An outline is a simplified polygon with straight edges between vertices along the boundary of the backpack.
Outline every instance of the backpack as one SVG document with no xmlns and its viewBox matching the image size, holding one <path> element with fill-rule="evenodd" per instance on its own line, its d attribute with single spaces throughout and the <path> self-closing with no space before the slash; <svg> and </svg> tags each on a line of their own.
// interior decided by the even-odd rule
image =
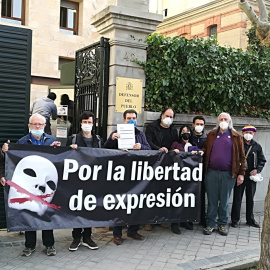
<svg viewBox="0 0 270 270">
<path fill-rule="evenodd" d="M 101 143 L 101 137 L 98 135 L 96 135 L 98 142 L 99 148 L 102 148 Z M 73 135 L 72 140 L 72 144 L 76 144 L 76 140 L 77 134 L 73 134 L 72 137 Z"/>
</svg>

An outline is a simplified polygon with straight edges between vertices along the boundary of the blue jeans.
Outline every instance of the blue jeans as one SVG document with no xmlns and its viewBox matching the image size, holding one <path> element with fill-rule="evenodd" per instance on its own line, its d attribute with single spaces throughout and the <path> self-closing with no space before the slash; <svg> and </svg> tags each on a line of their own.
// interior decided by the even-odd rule
<svg viewBox="0 0 270 270">
<path fill-rule="evenodd" d="M 208 169 L 205 176 L 205 185 L 208 201 L 207 214 L 207 218 L 206 225 L 215 228 L 216 224 L 221 225 L 225 225 L 228 223 L 229 211 L 229 199 L 233 188 L 236 182 L 236 178 L 232 178 L 232 171 L 221 171 L 210 169 Z M 216 221 L 217 216 L 218 220 Z"/>
</svg>

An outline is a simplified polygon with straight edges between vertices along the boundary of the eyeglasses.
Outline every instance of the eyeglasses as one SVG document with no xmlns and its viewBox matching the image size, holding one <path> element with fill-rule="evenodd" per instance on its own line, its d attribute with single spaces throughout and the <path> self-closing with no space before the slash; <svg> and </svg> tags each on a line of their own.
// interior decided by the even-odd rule
<svg viewBox="0 0 270 270">
<path fill-rule="evenodd" d="M 44 126 L 46 124 L 34 123 L 36 124 L 31 123 L 29 124 L 36 127 L 39 126 Z"/>
</svg>

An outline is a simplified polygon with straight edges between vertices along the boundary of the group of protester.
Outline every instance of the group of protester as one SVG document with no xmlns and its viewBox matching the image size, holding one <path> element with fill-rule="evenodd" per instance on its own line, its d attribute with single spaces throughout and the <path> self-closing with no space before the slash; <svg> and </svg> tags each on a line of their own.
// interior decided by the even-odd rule
<svg viewBox="0 0 270 270">
<path fill-rule="evenodd" d="M 166 108 L 161 113 L 160 118 L 147 126 L 145 133 L 137 129 L 137 112 L 133 110 L 126 110 L 123 115 L 123 121 L 127 124 L 134 124 L 135 132 L 135 143 L 132 150 L 156 150 L 166 152 L 173 151 L 177 154 L 182 151 L 204 155 L 204 177 L 201 192 L 201 224 L 205 226 L 203 233 L 209 236 L 216 228 L 221 235 L 228 235 L 229 200 L 233 187 L 234 190 L 231 220 L 231 227 L 237 227 L 239 223 L 241 203 L 244 191 L 246 192 L 246 221 L 249 226 L 259 227 L 253 216 L 254 197 L 256 189 L 256 183 L 250 179 L 260 173 L 266 161 L 261 146 L 253 139 L 257 131 L 255 127 L 250 125 L 245 126 L 242 130 L 243 137 L 235 131 L 231 117 L 228 113 L 222 113 L 218 116 L 216 127 L 206 135 L 205 129 L 205 120 L 203 116 L 197 116 L 193 118 L 192 128 L 187 125 L 180 126 L 179 134 L 173 123 L 175 114 L 172 108 Z M 95 134 L 93 127 L 95 123 L 95 115 L 91 112 L 83 112 L 80 116 L 79 120 L 81 127 L 81 132 L 68 138 L 67 145 L 74 149 L 80 147 L 118 149 L 118 140 L 121 136 L 116 131 L 112 132 L 104 144 L 99 136 Z M 29 119 L 29 134 L 18 140 L 18 144 L 61 146 L 55 137 L 45 132 L 47 119 L 39 113 L 34 113 Z M 98 249 L 97 245 L 91 238 L 91 228 L 74 228 L 72 232 L 73 240 L 68 250 L 75 251 L 81 244 L 91 249 Z M 23 256 L 30 256 L 36 247 L 36 231 L 26 231 L 25 236 L 25 248 L 22 253 Z M 43 230 L 42 235 L 43 244 L 46 248 L 48 257 L 55 254 L 53 230 Z M 8 150 L 8 143 L 4 143 L 0 156 L 0 183 L 5 186 L 4 163 L 4 155 Z M 128 226 L 127 236 L 137 240 L 144 240 L 143 236 L 138 233 L 140 224 Z M 180 224 L 176 223 L 171 224 L 172 233 L 181 234 L 180 225 L 192 231 L 193 227 L 193 222 L 185 222 Z M 113 240 L 116 245 L 122 245 L 122 226 L 115 226 L 113 230 Z M 205 215 L 205 191 L 207 195 L 207 212 Z M 145 224 L 145 230 L 152 230 L 151 224 Z"/>
</svg>

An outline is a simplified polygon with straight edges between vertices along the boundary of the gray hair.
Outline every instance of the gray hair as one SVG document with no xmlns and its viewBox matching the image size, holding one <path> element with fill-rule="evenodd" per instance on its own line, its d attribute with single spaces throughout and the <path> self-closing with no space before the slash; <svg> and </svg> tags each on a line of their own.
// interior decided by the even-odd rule
<svg viewBox="0 0 270 270">
<path fill-rule="evenodd" d="M 217 119 L 216 127 L 213 129 L 218 129 L 219 127 L 219 119 L 221 115 L 226 115 L 228 117 L 229 121 L 229 129 L 231 129 L 235 131 L 235 129 L 233 127 L 233 122 L 231 117 L 229 113 L 223 112 L 221 113 L 220 113 Z"/>
<path fill-rule="evenodd" d="M 32 123 L 32 119 L 35 117 L 38 117 L 43 119 L 44 124 L 46 124 L 46 118 L 40 114 L 39 113 L 35 113 L 31 115 L 29 119 L 29 124 Z"/>
</svg>

